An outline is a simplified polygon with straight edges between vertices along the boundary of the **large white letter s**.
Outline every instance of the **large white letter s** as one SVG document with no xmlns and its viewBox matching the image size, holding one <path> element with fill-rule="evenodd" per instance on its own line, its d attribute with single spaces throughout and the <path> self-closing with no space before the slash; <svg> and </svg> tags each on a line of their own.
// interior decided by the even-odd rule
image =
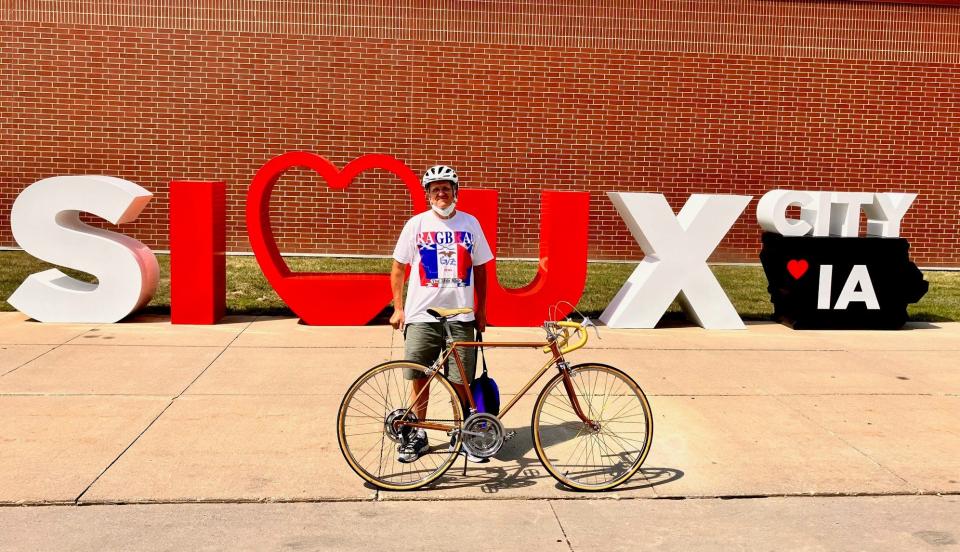
<svg viewBox="0 0 960 552">
<path fill-rule="evenodd" d="M 11 211 L 11 228 L 15 240 L 25 251 L 44 261 L 90 273 L 97 277 L 99 284 L 89 284 L 70 277 L 56 268 L 30 275 L 7 301 L 18 310 L 40 322 L 87 322 L 110 323 L 118 321 L 148 302 L 155 291 L 159 276 L 158 263 L 152 251 L 134 238 L 83 224 L 78 216 L 81 211 L 95 214 L 114 224 L 122 224 L 136 219 L 153 194 L 133 183 L 119 178 L 92 176 L 62 176 L 43 179 L 31 185 L 18 196 Z"/>
</svg>

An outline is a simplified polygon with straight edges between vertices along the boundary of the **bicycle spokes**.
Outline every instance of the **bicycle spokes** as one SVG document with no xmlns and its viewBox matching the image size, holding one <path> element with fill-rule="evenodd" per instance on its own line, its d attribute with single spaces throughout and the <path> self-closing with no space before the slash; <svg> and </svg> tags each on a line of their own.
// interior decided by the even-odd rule
<svg viewBox="0 0 960 552">
<path fill-rule="evenodd" d="M 494 456 L 514 432 L 505 432 L 499 417 L 488 414 L 475 414 L 465 421 L 460 402 L 450 382 L 442 374 L 417 363 L 393 360 L 368 370 L 346 392 L 338 414 L 338 439 L 342 453 L 352 469 L 375 487 L 393 490 L 415 489 L 438 479 L 448 470 L 462 447 L 474 457 Z M 583 364 L 569 368 L 563 356 L 584 346 L 587 340 L 586 324 L 567 321 L 545 322 L 546 342 L 517 342 L 483 343 L 487 347 L 539 348 L 551 357 L 500 412 L 503 417 L 553 365 L 562 370 L 549 381 L 535 402 L 531 425 L 535 451 L 550 474 L 563 484 L 578 490 L 608 490 L 625 482 L 638 471 L 650 450 L 654 425 L 649 404 L 640 387 L 624 372 L 603 364 Z M 481 342 L 455 342 L 443 355 L 456 355 L 458 348 L 479 347 Z"/>
<path fill-rule="evenodd" d="M 604 490 L 620 484 L 635 473 L 647 455 L 652 437 L 652 419 L 647 401 L 639 387 L 627 376 L 614 368 L 602 365 L 585 365 L 570 371 L 571 388 L 583 414 L 588 419 L 585 423 L 574 409 L 561 374 L 547 384 L 537 401 L 533 418 L 533 427 L 535 447 L 542 462 L 557 479 L 572 487 L 585 490 Z"/>
<path fill-rule="evenodd" d="M 405 362 L 392 362 L 373 368 L 354 383 L 343 400 L 338 418 L 338 434 L 343 454 L 354 471 L 373 484 L 388 489 L 416 488 L 437 478 L 450 467 L 457 451 L 451 449 L 451 440 L 448 432 L 431 426 L 459 428 L 462 418 L 462 413 L 455 393 L 449 383 L 439 378 L 434 379 L 421 396 L 426 398 L 426 415 L 422 420 L 409 409 L 413 399 L 410 375 L 423 375 L 424 366 Z"/>
</svg>

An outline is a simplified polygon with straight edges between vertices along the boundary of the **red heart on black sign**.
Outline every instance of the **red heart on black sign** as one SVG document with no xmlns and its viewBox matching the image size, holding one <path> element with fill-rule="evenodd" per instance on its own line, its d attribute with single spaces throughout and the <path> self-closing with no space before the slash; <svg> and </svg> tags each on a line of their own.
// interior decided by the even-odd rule
<svg viewBox="0 0 960 552">
<path fill-rule="evenodd" d="M 809 263 L 806 260 L 802 259 L 800 260 L 790 260 L 787 264 L 787 269 L 790 274 L 796 279 L 801 278 L 807 271 L 809 267 Z"/>
</svg>

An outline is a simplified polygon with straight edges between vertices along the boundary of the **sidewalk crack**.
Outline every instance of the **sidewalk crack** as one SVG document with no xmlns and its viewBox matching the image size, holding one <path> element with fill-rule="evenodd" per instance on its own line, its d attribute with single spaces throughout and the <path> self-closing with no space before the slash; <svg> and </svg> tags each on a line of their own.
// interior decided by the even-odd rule
<svg viewBox="0 0 960 552">
<path fill-rule="evenodd" d="M 66 341 L 62 343 L 62 345 L 77 344 L 73 343 L 73 342 L 86 335 L 94 331 L 99 331 L 99 326 L 94 326 L 82 331 L 78 334 L 72 337 Z"/>
<path fill-rule="evenodd" d="M 775 400 L 787 408 L 795 412 L 816 426 L 857 452 L 880 468 L 901 481 L 906 485 L 912 486 L 912 483 L 865 452 L 853 444 L 831 429 L 813 419 L 800 409 L 793 406 L 782 400 L 776 396 L 772 396 Z"/>
<path fill-rule="evenodd" d="M 83 497 L 109 469 L 119 461 L 122 457 L 156 422 L 174 403 L 175 401 L 183 395 L 236 340 L 242 333 L 247 330 L 256 318 L 253 319 L 242 329 L 192 381 L 178 394 L 171 399 L 166 406 L 109 464 L 77 497 L 74 501 L 74 505 L 79 505 Z"/>
<path fill-rule="evenodd" d="M 555 518 L 563 536 L 564 540 L 568 547 L 571 552 L 574 550 L 571 543 L 555 509 L 552 501 L 547 501 L 551 511 Z"/>
<path fill-rule="evenodd" d="M 166 406 L 133 440 L 121 451 L 119 455 L 110 462 L 108 466 L 101 471 L 97 476 L 73 501 L 74 505 L 79 505 L 83 497 L 96 482 L 129 450 L 172 405 L 175 399 L 171 399 Z"/>
<path fill-rule="evenodd" d="M 259 317 L 255 317 L 254 319 L 247 323 L 247 325 L 239 332 L 234 337 L 208 364 L 182 391 L 173 398 L 174 401 L 179 398 L 217 361 L 233 344 Z"/>
<path fill-rule="evenodd" d="M 38 355 L 8 371 L 0 375 L 2 377 L 10 374 L 29 364 L 58 349 L 67 343 L 63 343 L 57 345 L 46 351 Z"/>
</svg>

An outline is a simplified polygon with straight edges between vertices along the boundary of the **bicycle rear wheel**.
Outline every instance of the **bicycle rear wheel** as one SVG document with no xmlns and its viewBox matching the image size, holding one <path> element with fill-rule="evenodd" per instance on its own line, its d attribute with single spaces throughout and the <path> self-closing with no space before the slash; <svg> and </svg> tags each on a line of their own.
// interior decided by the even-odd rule
<svg viewBox="0 0 960 552">
<path fill-rule="evenodd" d="M 581 410 L 594 426 L 584 423 L 573 408 L 561 373 L 549 381 L 538 397 L 534 407 L 531 425 L 534 447 L 539 458 L 551 475 L 563 484 L 578 490 L 595 491 L 609 490 L 625 482 L 637 472 L 648 454 L 652 442 L 653 422 L 650 406 L 642 390 L 628 375 L 613 367 L 601 364 L 583 364 L 570 368 L 572 389 Z"/>
<path fill-rule="evenodd" d="M 405 369 L 423 374 L 428 367 L 407 361 L 392 361 L 373 367 L 357 379 L 344 396 L 338 414 L 337 426 L 340 449 L 349 466 L 365 480 L 380 488 L 390 490 L 410 490 L 426 485 L 443 475 L 456 459 L 460 443 L 459 432 L 451 448 L 451 439 L 444 430 L 426 429 L 430 448 L 412 463 L 400 463 L 396 457 L 403 436 L 391 429 L 391 421 L 399 418 L 409 420 L 411 415 L 407 412 L 412 402 L 411 392 L 412 382 L 404 377 Z M 456 394 L 451 384 L 439 374 L 429 384 L 426 419 L 418 421 L 442 423 L 459 429 L 462 424 L 462 411 Z"/>
</svg>

